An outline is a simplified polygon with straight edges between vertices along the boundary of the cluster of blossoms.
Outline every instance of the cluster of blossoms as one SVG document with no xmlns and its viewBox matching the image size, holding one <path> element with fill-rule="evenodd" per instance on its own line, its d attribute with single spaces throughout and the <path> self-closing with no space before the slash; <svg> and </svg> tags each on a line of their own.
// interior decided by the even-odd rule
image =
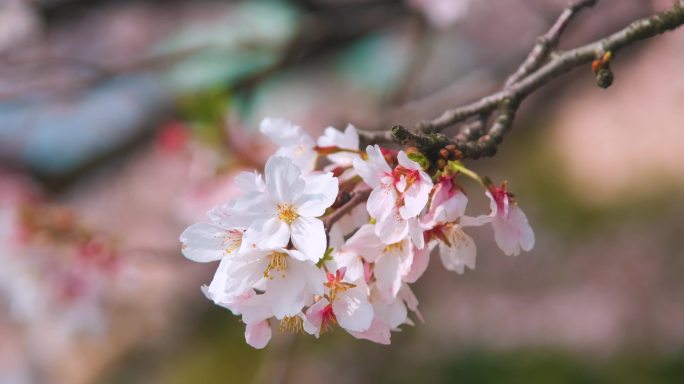
<svg viewBox="0 0 684 384">
<path fill-rule="evenodd" d="M 106 283 L 115 279 L 120 268 L 120 260 L 111 240 L 97 235 L 87 227 L 81 224 L 72 212 L 64 208 L 47 204 L 15 185 L 11 185 L 5 180 L 0 180 L 0 185 L 7 188 L 0 193 L 0 280 L 0 301 L 8 306 L 0 308 L 0 312 L 8 311 L 8 318 L 25 326 L 28 331 L 42 333 L 49 327 L 57 337 L 65 339 L 77 332 L 101 332 L 104 322 L 104 290 Z"/>
<path fill-rule="evenodd" d="M 315 336 L 338 326 L 355 337 L 390 344 L 390 331 L 399 329 L 402 324 L 413 324 L 409 312 L 422 319 L 417 307 L 418 303 L 409 286 L 420 278 L 427 267 L 432 249 L 437 249 L 446 269 L 462 273 L 466 267 L 475 268 L 476 243 L 463 230 L 469 226 L 492 225 L 497 245 L 509 256 L 534 247 L 534 235 L 524 214 L 504 185 L 499 187 L 473 173 L 457 160 L 442 159 L 439 166 L 433 165 L 418 151 L 403 152 L 372 146 L 360 151 L 357 131 L 351 124 L 342 132 L 329 127 L 316 142 L 300 127 L 282 119 L 264 119 L 260 130 L 281 148 L 266 162 L 264 174 L 244 172 L 234 180 L 242 192 L 242 196 L 210 211 L 209 221 L 191 225 L 180 236 L 184 256 L 196 262 L 221 261 L 212 282 L 202 290 L 209 299 L 242 317 L 247 342 L 258 349 L 264 347 L 272 337 L 271 324 L 278 322 L 281 331 L 305 332 Z M 481 182 L 491 202 L 491 213 L 477 217 L 465 216 L 468 197 L 454 181 L 461 173 Z"/>
</svg>

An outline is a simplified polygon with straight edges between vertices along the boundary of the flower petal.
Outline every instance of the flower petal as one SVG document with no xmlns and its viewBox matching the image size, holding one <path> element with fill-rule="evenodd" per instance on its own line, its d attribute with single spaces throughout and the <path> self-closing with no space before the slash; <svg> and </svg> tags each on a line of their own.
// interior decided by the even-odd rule
<svg viewBox="0 0 684 384">
<path fill-rule="evenodd" d="M 450 242 L 450 247 L 443 243 L 440 243 L 440 257 L 444 266 L 447 270 L 454 271 L 460 274 L 464 272 L 466 266 L 471 269 L 475 269 L 476 263 L 476 246 L 474 240 L 468 235 L 458 228 L 454 228 L 447 235 Z"/>
<path fill-rule="evenodd" d="M 182 244 L 182 252 L 185 257 L 196 262 L 208 262 L 220 260 L 225 254 L 223 243 L 228 231 L 217 225 L 209 223 L 196 223 L 187 228 L 180 236 L 180 240 Z"/>
<path fill-rule="evenodd" d="M 270 157 L 265 166 L 266 187 L 270 198 L 274 204 L 285 203 L 293 203 L 304 192 L 305 183 L 301 176 L 301 171 L 289 158 L 277 156 Z"/>
<path fill-rule="evenodd" d="M 376 284 L 381 297 L 388 303 L 392 302 L 395 298 L 401 286 L 402 277 L 400 259 L 393 255 L 383 254 L 375 263 L 374 275 L 376 278 Z"/>
<path fill-rule="evenodd" d="M 351 237 L 347 241 L 344 246 L 344 250 L 349 253 L 352 253 L 362 257 L 369 262 L 375 262 L 378 257 L 386 246 L 375 233 L 375 225 L 371 224 L 365 224 L 359 228 L 359 230 Z"/>
<path fill-rule="evenodd" d="M 272 331 L 269 322 L 266 320 L 254 323 L 250 323 L 246 325 L 245 334 L 245 338 L 247 343 L 253 347 L 257 349 L 261 349 L 265 347 L 269 342 L 272 336 Z"/>
<path fill-rule="evenodd" d="M 391 335 L 389 326 L 377 317 L 375 317 L 371 323 L 371 325 L 369 329 L 363 332 L 348 332 L 356 338 L 361 339 L 365 339 L 377 343 L 385 345 L 389 345 L 391 342 Z"/>
<path fill-rule="evenodd" d="M 355 287 L 348 290 L 339 295 L 332 303 L 333 311 L 337 320 L 339 325 L 349 331 L 361 332 L 366 330 L 370 327 L 374 314 L 372 305 L 368 302 L 368 298 L 365 285 Z"/>
<path fill-rule="evenodd" d="M 408 221 L 401 218 L 401 216 L 396 208 L 390 209 L 392 210 L 387 211 L 378 219 L 374 230 L 384 244 L 392 244 L 403 240 L 408 234 L 409 228 Z"/>
<path fill-rule="evenodd" d="M 323 215 L 326 209 L 334 203 L 337 197 L 339 188 L 338 180 L 330 171 L 329 173 L 310 175 L 305 178 L 306 184 L 305 191 L 294 204 L 297 206 L 297 211 L 300 215 L 308 217 L 318 217 Z"/>
<path fill-rule="evenodd" d="M 298 217 L 291 225 L 291 236 L 293 245 L 305 255 L 307 259 L 315 263 L 322 258 L 326 250 L 327 242 L 324 226 L 322 221 L 316 218 Z"/>
<path fill-rule="evenodd" d="M 367 210 L 371 217 L 378 219 L 380 217 L 384 214 L 394 209 L 397 201 L 397 192 L 390 184 L 381 184 L 372 190 L 369 196 L 366 206 L 367 206 Z"/>
</svg>

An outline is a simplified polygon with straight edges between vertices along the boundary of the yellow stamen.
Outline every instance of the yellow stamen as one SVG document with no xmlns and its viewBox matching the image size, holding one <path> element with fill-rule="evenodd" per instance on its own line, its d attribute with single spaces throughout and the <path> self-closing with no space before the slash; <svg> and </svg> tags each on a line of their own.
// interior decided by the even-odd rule
<svg viewBox="0 0 684 384">
<path fill-rule="evenodd" d="M 288 203 L 283 203 L 277 206 L 278 219 L 288 224 L 292 224 L 299 216 L 294 206 Z"/>
<path fill-rule="evenodd" d="M 398 242 L 386 246 L 383 250 L 383 253 L 388 253 L 397 250 L 400 252 L 404 251 L 403 250 L 403 246 L 402 242 Z"/>
<path fill-rule="evenodd" d="M 303 332 L 303 321 L 301 317 L 297 316 L 293 316 L 291 317 L 287 316 L 282 319 L 279 326 L 279 330 L 282 334 L 287 331 L 295 334 Z"/>
<path fill-rule="evenodd" d="M 356 285 L 350 283 L 335 281 L 324 284 L 330 289 L 329 300 L 331 302 L 335 300 L 338 294 L 342 293 L 352 288 L 356 287 Z"/>
<path fill-rule="evenodd" d="M 242 231 L 236 230 L 229 230 L 224 236 L 222 243 L 223 249 L 225 254 L 229 254 L 241 246 L 242 240 Z"/>
<path fill-rule="evenodd" d="M 281 277 L 285 277 L 285 273 L 287 268 L 287 260 L 288 254 L 281 252 L 272 252 L 269 256 L 269 262 L 265 271 L 264 272 L 264 277 L 273 280 L 271 273 L 273 271 L 277 271 L 281 273 Z"/>
</svg>

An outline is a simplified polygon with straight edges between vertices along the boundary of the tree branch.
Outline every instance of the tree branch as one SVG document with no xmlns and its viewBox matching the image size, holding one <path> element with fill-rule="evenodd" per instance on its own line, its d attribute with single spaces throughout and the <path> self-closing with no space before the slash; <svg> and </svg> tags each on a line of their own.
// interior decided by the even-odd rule
<svg viewBox="0 0 684 384">
<path fill-rule="evenodd" d="M 632 43 L 655 36 L 674 29 L 684 24 L 684 0 L 678 0 L 671 9 L 634 22 L 625 28 L 607 37 L 578 48 L 550 55 L 549 49 L 556 45 L 561 34 L 578 9 L 592 5 L 596 1 L 576 1 L 568 6 L 551 29 L 540 40 L 546 41 L 537 44 L 525 61 L 511 77 L 502 90 L 459 108 L 449 109 L 436 118 L 419 122 L 412 131 L 400 126 L 395 126 L 392 130 L 392 135 L 395 140 L 405 145 L 414 145 L 429 155 L 449 144 L 453 144 L 461 151 L 464 158 L 475 158 L 494 155 L 498 146 L 512 126 L 516 111 L 523 100 L 542 86 L 559 76 L 602 57 L 605 52 L 615 52 Z M 475 140 L 451 139 L 440 133 L 444 129 L 473 117 L 484 116 L 490 113 L 495 113 L 491 125 L 485 134 Z M 540 64 L 547 59 L 546 64 Z"/>
</svg>

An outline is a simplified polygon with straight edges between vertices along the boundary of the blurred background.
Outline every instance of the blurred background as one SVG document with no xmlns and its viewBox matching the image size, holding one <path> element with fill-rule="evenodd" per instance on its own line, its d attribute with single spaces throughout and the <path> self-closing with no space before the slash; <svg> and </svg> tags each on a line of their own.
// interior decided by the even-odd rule
<svg viewBox="0 0 684 384">
<path fill-rule="evenodd" d="M 534 251 L 509 259 L 496 248 L 490 228 L 472 230 L 479 248 L 478 269 L 456 276 L 434 261 L 415 289 L 426 322 L 393 334 L 390 347 L 357 340 L 338 330 L 319 339 L 278 334 L 264 351 L 246 345 L 240 320 L 205 299 L 198 287 L 210 280 L 216 266 L 192 263 L 181 256 L 178 234 L 212 207 L 237 194 L 231 178 L 239 171 L 261 167 L 274 148 L 256 129 L 262 117 L 286 117 L 316 135 L 328 126 L 369 128 L 412 123 L 491 92 L 513 71 L 567 3 L 563 0 L 255 0 L 251 1 L 173 0 L 0 0 L 0 383 L 376 383 L 380 382 L 491 383 L 683 383 L 684 375 L 684 29 L 640 43 L 619 52 L 614 61 L 615 83 L 608 91 L 597 88 L 588 66 L 555 81 L 526 101 L 514 128 L 496 157 L 467 164 L 498 181 L 507 179 L 537 234 Z M 569 48 L 594 40 L 667 6 L 670 0 L 602 0 L 595 8 L 581 13 L 562 40 L 561 47 Z M 474 185 L 466 185 L 472 196 L 481 194 Z"/>
</svg>

